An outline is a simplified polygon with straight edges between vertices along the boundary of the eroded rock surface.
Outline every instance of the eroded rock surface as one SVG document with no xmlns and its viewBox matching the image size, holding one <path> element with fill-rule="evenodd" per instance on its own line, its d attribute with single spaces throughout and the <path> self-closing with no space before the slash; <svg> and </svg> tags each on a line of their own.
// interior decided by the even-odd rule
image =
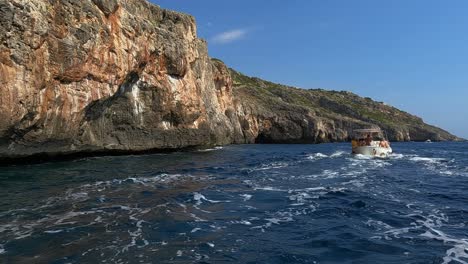
<svg viewBox="0 0 468 264">
<path fill-rule="evenodd" d="M 2 156 L 27 155 L 42 152 L 67 152 L 86 151 L 167 149 L 224 144 L 243 141 L 240 126 L 234 112 L 229 71 L 222 63 L 212 62 L 208 56 L 206 43 L 196 37 L 196 25 L 193 17 L 162 9 L 143 0 L 7 0 L 0 0 L 0 7 L 0 84 L 0 137 L 2 141 Z"/>
<path fill-rule="evenodd" d="M 444 131 L 425 125 L 421 120 L 378 105 L 357 96 L 340 95 L 326 96 L 307 91 L 284 87 L 280 89 L 270 83 L 229 71 L 221 61 L 209 59 L 206 42 L 197 38 L 194 17 L 162 9 L 143 0 L 0 0 L 0 157 L 20 157 L 43 153 L 51 154 L 134 151 L 204 147 L 234 143 L 274 143 L 325 142 L 348 140 L 350 129 L 378 125 L 388 130 L 392 140 L 452 140 L 457 138 Z M 414 125 L 397 126 L 354 106 L 363 104 L 367 110 L 373 109 L 384 115 L 401 114 L 406 123 L 420 120 Z"/>
<path fill-rule="evenodd" d="M 246 137 L 250 142 L 267 143 L 312 143 L 349 141 L 354 129 L 375 127 L 384 129 L 391 141 L 424 141 L 428 139 L 435 141 L 455 141 L 461 139 L 439 128 L 424 123 L 422 119 L 381 102 L 376 102 L 369 98 L 363 98 L 352 93 L 343 91 L 333 91 L 318 89 L 305 90 L 274 83 L 251 77 L 246 76 L 232 69 L 230 74 L 234 80 L 234 98 L 240 98 L 239 115 Z"/>
</svg>

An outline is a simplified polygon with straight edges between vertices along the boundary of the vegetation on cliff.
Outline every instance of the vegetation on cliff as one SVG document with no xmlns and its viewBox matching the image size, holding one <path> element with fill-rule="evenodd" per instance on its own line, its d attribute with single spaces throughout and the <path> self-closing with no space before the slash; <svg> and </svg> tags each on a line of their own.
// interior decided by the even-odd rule
<svg viewBox="0 0 468 264">
<path fill-rule="evenodd" d="M 364 98 L 347 91 L 335 91 L 319 89 L 302 89 L 274 83 L 257 78 L 248 76 L 231 69 L 235 97 L 240 98 L 244 105 L 255 106 L 256 115 L 268 117 L 271 113 L 276 113 L 280 116 L 286 113 L 301 113 L 306 117 L 312 116 L 329 124 L 322 129 L 323 136 L 309 138 L 315 142 L 328 141 L 341 141 L 349 139 L 351 130 L 357 128 L 378 126 L 387 131 L 390 140 L 397 141 L 423 141 L 429 139 L 437 141 L 448 140 L 460 140 L 460 139 L 437 127 L 427 124 L 420 118 L 381 102 L 377 102 L 368 97 Z M 302 141 L 309 141 L 303 136 Z"/>
</svg>

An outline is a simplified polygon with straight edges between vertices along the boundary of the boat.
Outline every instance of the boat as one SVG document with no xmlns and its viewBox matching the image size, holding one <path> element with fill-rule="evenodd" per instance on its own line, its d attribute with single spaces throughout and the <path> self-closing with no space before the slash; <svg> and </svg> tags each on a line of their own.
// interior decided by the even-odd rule
<svg viewBox="0 0 468 264">
<path fill-rule="evenodd" d="M 386 158 L 392 153 L 392 149 L 388 140 L 387 140 L 385 132 L 380 129 L 376 128 L 372 128 L 368 129 L 357 129 L 353 131 L 352 144 L 352 154 L 357 154 L 374 157 L 379 157 Z"/>
<path fill-rule="evenodd" d="M 428 139 L 424 142 L 428 143 L 432 143 L 431 139 Z"/>
</svg>

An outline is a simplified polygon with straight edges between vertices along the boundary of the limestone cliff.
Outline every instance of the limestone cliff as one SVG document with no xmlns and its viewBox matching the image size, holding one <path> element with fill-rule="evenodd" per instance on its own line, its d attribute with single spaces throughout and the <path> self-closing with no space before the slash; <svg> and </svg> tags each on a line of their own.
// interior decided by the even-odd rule
<svg viewBox="0 0 468 264">
<path fill-rule="evenodd" d="M 194 17 L 162 9 L 143 0 L 0 0 L 0 157 L 25 157 L 37 154 L 62 154 L 108 152 L 128 152 L 210 146 L 234 143 L 324 142 L 346 140 L 351 128 L 378 125 L 390 131 L 393 140 L 425 139 L 452 140 L 456 138 L 441 130 L 425 125 L 421 120 L 386 106 L 346 93 L 299 90 L 276 85 L 229 71 L 223 63 L 209 58 L 205 41 L 197 38 Z M 371 109 L 386 115 L 400 115 L 405 125 L 399 126 L 382 119 Z"/>
<path fill-rule="evenodd" d="M 70 153 L 84 151 L 136 151 L 152 149 L 170 149 L 244 142 L 236 116 L 231 93 L 231 81 L 228 70 L 222 63 L 212 62 L 208 56 L 206 42 L 196 37 L 196 25 L 193 17 L 162 9 L 143 0 L 0 0 L 0 132 L 1 156 L 21 156 L 44 152 L 51 153 Z"/>
<path fill-rule="evenodd" d="M 345 141 L 349 140 L 353 130 L 359 128 L 380 127 L 386 131 L 391 141 L 424 141 L 428 139 L 435 141 L 455 141 L 461 139 L 439 128 L 424 123 L 422 119 L 381 102 L 376 102 L 369 98 L 363 98 L 349 92 L 341 91 L 331 91 L 319 89 L 305 90 L 278 84 L 246 76 L 234 70 L 230 70 L 234 81 L 234 97 L 240 99 L 242 112 L 240 117 L 246 136 L 250 142 L 267 143 L 312 143 Z"/>
</svg>

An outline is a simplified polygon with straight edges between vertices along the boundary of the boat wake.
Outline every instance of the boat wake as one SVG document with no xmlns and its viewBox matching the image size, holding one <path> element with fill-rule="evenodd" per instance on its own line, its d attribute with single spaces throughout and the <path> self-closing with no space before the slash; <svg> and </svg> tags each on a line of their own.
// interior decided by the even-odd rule
<svg viewBox="0 0 468 264">
<path fill-rule="evenodd" d="M 343 151 L 337 151 L 333 153 L 329 155 L 328 155 L 321 153 L 320 152 L 307 155 L 307 159 L 312 160 L 318 160 L 326 158 L 338 158 L 346 155 L 350 155 L 347 152 Z"/>
<path fill-rule="evenodd" d="M 459 238 L 448 235 L 441 230 L 445 228 L 462 228 L 466 225 L 463 223 L 455 224 L 449 224 L 449 220 L 447 216 L 438 209 L 433 209 L 427 216 L 422 214 L 421 210 L 415 210 L 414 213 L 402 216 L 403 220 L 411 223 L 406 227 L 395 228 L 390 225 L 378 220 L 368 220 L 365 224 L 377 231 L 377 236 L 372 237 L 372 239 L 377 239 L 410 241 L 420 238 L 427 238 L 425 239 L 440 241 L 449 248 L 446 252 L 446 256 L 443 257 L 443 264 L 447 264 L 455 262 L 462 263 L 467 263 L 468 259 L 468 239 L 464 238 Z"/>
<path fill-rule="evenodd" d="M 96 178 L 95 174 L 114 167 L 108 163 L 114 158 L 121 162 L 122 157 L 86 160 L 72 163 L 75 169 L 53 178 L 46 184 L 38 177 L 11 193 L 25 193 L 27 189 L 43 191 L 44 186 L 56 186 L 57 179 L 69 179 L 68 175 L 80 175 L 85 171 L 81 166 L 89 163 L 89 178 L 76 182 L 63 181 L 64 188 L 45 192 L 42 199 L 29 199 L 27 203 L 20 199 L 16 205 L 0 212 L 0 255 L 22 260 L 17 248 L 28 248 L 23 254 L 37 262 L 66 261 L 72 263 L 104 262 L 111 263 L 148 263 L 157 259 L 163 262 L 254 262 L 250 252 L 267 252 L 281 244 L 280 252 L 304 252 L 298 255 L 282 256 L 271 254 L 265 262 L 303 262 L 314 259 L 331 262 L 330 252 L 342 253 L 353 262 L 370 262 L 383 256 L 390 262 L 411 262 L 468 263 L 468 236 L 466 232 L 466 193 L 463 188 L 468 170 L 465 157 L 453 153 L 401 151 L 383 159 L 350 154 L 339 145 L 330 151 L 324 146 L 314 146 L 315 152 L 307 145 L 297 150 L 293 147 L 269 146 L 270 150 L 264 152 L 261 146 L 230 147 L 216 153 L 216 160 L 212 153 L 177 153 L 183 161 L 179 164 L 166 156 L 133 156 L 128 159 L 133 165 L 124 173 L 112 173 Z M 77 252 L 75 259 L 64 260 L 70 251 Z M 170 162 L 171 166 L 157 167 L 158 161 Z M 18 182 L 5 180 L 4 185 L 16 186 Z M 44 175 L 56 171 L 56 167 L 52 167 Z M 320 254 L 309 255 L 311 248 Z M 248 147 L 255 148 L 252 152 L 244 150 Z M 96 168 L 100 161 L 104 169 Z"/>
</svg>

